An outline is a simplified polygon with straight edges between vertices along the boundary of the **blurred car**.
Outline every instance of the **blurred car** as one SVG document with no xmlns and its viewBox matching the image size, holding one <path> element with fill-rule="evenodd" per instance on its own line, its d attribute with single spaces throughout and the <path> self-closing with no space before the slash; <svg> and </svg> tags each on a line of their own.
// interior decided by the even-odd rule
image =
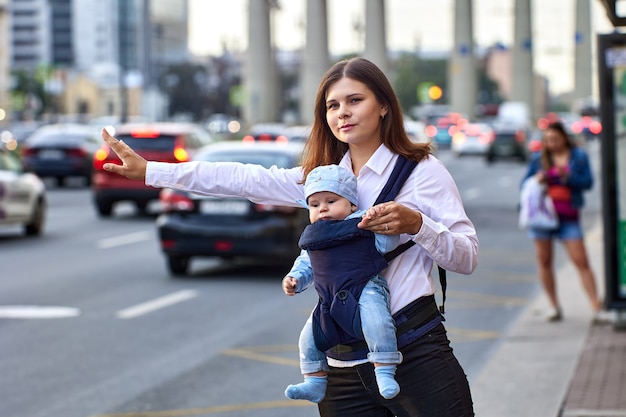
<svg viewBox="0 0 626 417">
<path fill-rule="evenodd" d="M 597 117 L 587 116 L 582 116 L 579 120 L 572 123 L 571 128 L 572 132 L 576 135 L 582 135 L 586 140 L 598 138 L 602 131 L 602 125 L 600 121 Z"/>
<path fill-rule="evenodd" d="M 45 186 L 42 180 L 34 174 L 26 170 L 19 154 L 15 151 L 7 149 L 4 142 L 0 141 L 0 225 L 23 225 L 24 233 L 29 236 L 42 235 L 45 222 L 47 204 Z"/>
<path fill-rule="evenodd" d="M 492 163 L 499 159 L 516 159 L 525 162 L 528 158 L 529 153 L 527 141 L 528 133 L 525 129 L 520 128 L 518 129 L 510 127 L 495 127 L 494 132 L 493 139 L 490 143 L 486 153 L 486 162 Z"/>
<path fill-rule="evenodd" d="M 193 123 L 171 123 L 161 122 L 157 123 L 125 124 L 115 127 L 115 137 L 123 141 L 147 160 L 165 162 L 181 162 L 188 161 L 197 150 L 213 142 L 212 136 L 200 125 Z M 105 217 L 111 216 L 114 204 L 121 201 L 132 201 L 141 213 L 147 213 L 148 204 L 152 201 L 158 200 L 160 189 L 146 186 L 142 181 L 131 180 L 120 175 L 103 170 L 103 165 L 110 162 L 119 164 L 121 162 L 117 155 L 105 144 L 100 140 L 99 144 L 101 148 L 96 152 L 93 158 L 93 167 L 92 190 L 94 205 L 99 215 Z"/>
<path fill-rule="evenodd" d="M 241 123 L 236 117 L 223 114 L 219 113 L 215 113 L 208 117 L 205 123 L 205 127 L 210 133 L 218 135 L 229 135 L 233 134 L 238 133 L 241 128 Z"/>
<path fill-rule="evenodd" d="M 67 177 L 82 177 L 88 186 L 91 180 L 93 155 L 100 146 L 101 139 L 93 128 L 85 125 L 77 124 L 53 124 L 40 127 L 23 141 L 20 147 L 26 169 L 41 178 L 50 177 L 55 178 L 58 184 L 62 186 Z"/>
<path fill-rule="evenodd" d="M 311 125 L 296 125 L 294 126 L 289 126 L 284 129 L 284 134 L 289 142 L 300 142 L 304 143 L 308 138 L 310 134 L 312 127 Z"/>
<path fill-rule="evenodd" d="M 407 134 L 410 140 L 416 143 L 427 143 L 431 142 L 431 141 L 425 132 L 425 124 L 420 121 L 416 121 L 405 118 L 404 121 L 404 127 Z"/>
<path fill-rule="evenodd" d="M 472 154 L 475 155 L 485 155 L 494 136 L 494 130 L 489 124 L 483 123 L 468 123 L 458 130 L 454 135 L 452 139 L 451 150 L 457 156 Z"/>
<path fill-rule="evenodd" d="M 209 197 L 171 189 L 162 189 L 160 197 L 163 211 L 157 219 L 158 234 L 162 251 L 165 256 L 170 273 L 175 276 L 187 274 L 191 258 L 196 257 L 218 257 L 224 259 L 239 257 L 248 257 L 264 259 L 294 259 L 299 253 L 298 240 L 303 230 L 309 223 L 308 212 L 302 208 L 255 204 L 246 199 Z M 299 164 L 303 147 L 303 143 L 222 142 L 208 146 L 194 156 L 194 160 L 218 162 L 231 161 L 260 165 L 267 167 L 274 165 L 280 168 L 290 168 Z"/>
<path fill-rule="evenodd" d="M 288 138 L 286 132 L 287 126 L 281 123 L 264 123 L 262 124 L 257 124 L 252 126 L 243 137 L 243 141 L 250 142 L 287 142 Z"/>
<path fill-rule="evenodd" d="M 437 118 L 427 125 L 425 129 L 426 134 L 438 148 L 450 148 L 454 134 L 458 131 L 459 127 L 467 123 L 467 118 L 458 113 L 452 112 L 445 116 Z"/>
</svg>

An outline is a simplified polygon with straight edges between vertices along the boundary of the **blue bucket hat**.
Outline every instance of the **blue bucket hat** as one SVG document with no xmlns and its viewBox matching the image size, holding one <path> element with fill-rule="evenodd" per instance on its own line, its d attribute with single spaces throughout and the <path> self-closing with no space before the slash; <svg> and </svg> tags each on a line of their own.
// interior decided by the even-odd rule
<svg viewBox="0 0 626 417">
<path fill-rule="evenodd" d="M 324 166 L 320 166 L 312 170 L 308 175 L 304 184 L 305 198 L 307 202 L 309 197 L 314 193 L 326 191 L 334 193 L 349 200 L 353 205 L 358 205 L 357 192 L 357 180 L 355 175 L 349 170 L 343 167 L 336 165 L 328 165 Z"/>
</svg>

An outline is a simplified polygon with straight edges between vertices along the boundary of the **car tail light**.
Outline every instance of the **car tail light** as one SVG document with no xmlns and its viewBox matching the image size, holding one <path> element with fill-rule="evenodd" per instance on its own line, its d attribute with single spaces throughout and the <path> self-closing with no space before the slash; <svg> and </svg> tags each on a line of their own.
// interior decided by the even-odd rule
<svg viewBox="0 0 626 417">
<path fill-rule="evenodd" d="M 108 145 L 104 145 L 94 153 L 93 161 L 93 165 L 94 169 L 99 170 L 103 170 L 103 165 L 108 162 L 119 162 L 119 159 L 116 154 L 111 151 Z"/>
<path fill-rule="evenodd" d="M 425 128 L 425 133 L 429 138 L 433 138 L 436 136 L 437 132 L 437 127 L 433 125 L 430 125 Z"/>
<path fill-rule="evenodd" d="M 583 128 L 584 127 L 582 122 L 581 121 L 577 121 L 573 123 L 572 122 L 571 128 L 572 132 L 576 134 L 580 134 L 582 132 Z"/>
<path fill-rule="evenodd" d="M 488 144 L 492 142 L 493 142 L 495 135 L 492 133 L 484 133 L 479 135 L 478 139 L 480 144 Z"/>
<path fill-rule="evenodd" d="M 23 157 L 36 156 L 37 153 L 35 149 L 31 148 L 22 148 L 21 153 Z"/>
<path fill-rule="evenodd" d="M 232 251 L 234 245 L 232 241 L 218 241 L 214 243 L 214 248 L 218 251 L 223 252 Z"/>
<path fill-rule="evenodd" d="M 263 134 L 259 134 L 258 137 L 258 141 L 263 142 L 268 142 L 273 140 L 273 136 L 270 134 L 265 133 Z"/>
<path fill-rule="evenodd" d="M 80 148 L 75 148 L 71 149 L 67 149 L 66 151 L 66 155 L 69 156 L 83 158 L 87 155 L 87 153 L 84 149 Z"/>
<path fill-rule="evenodd" d="M 280 135 L 276 137 L 275 142 L 282 143 L 286 143 L 288 142 L 288 138 L 287 137 L 283 135 Z"/>
<path fill-rule="evenodd" d="M 134 138 L 156 138 L 160 136 L 160 132 L 152 129 L 135 129 L 130 132 L 130 135 Z"/>
<path fill-rule="evenodd" d="M 541 146 L 542 146 L 541 140 L 537 139 L 533 139 L 535 140 L 531 140 L 528 146 L 528 147 L 531 152 L 537 152 L 541 150 Z"/>
<path fill-rule="evenodd" d="M 176 245 L 174 240 L 161 240 L 161 247 L 164 249 L 174 249 Z"/>
<path fill-rule="evenodd" d="M 255 142 L 255 140 L 253 136 L 251 135 L 247 135 L 243 137 L 242 142 L 246 143 L 250 143 Z"/>
<path fill-rule="evenodd" d="M 595 135 L 599 135 L 602 131 L 602 127 L 601 123 L 597 121 L 594 121 L 590 123 L 589 128 L 590 132 Z"/>
<path fill-rule="evenodd" d="M 190 158 L 189 154 L 181 142 L 183 141 L 179 138 L 176 138 L 174 145 L 174 158 L 179 162 L 185 162 L 189 160 Z"/>
<path fill-rule="evenodd" d="M 175 190 L 166 188 L 162 190 L 159 195 L 159 199 L 163 210 L 166 212 L 190 212 L 194 210 L 195 205 L 192 199 L 189 198 L 187 194 L 179 192 Z"/>
<path fill-rule="evenodd" d="M 286 214 L 291 214 L 295 213 L 298 209 L 297 207 L 279 206 L 273 205 L 259 204 L 255 204 L 254 207 L 255 211 L 260 212 L 276 212 Z"/>
</svg>

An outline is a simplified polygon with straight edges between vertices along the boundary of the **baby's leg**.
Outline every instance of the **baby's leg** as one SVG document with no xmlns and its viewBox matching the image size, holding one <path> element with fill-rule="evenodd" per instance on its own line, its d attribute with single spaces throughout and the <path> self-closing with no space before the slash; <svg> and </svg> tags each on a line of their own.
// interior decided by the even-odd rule
<svg viewBox="0 0 626 417">
<path fill-rule="evenodd" d="M 375 372 L 380 394 L 387 399 L 394 398 L 401 390 L 394 378 L 397 364 L 402 363 L 402 355 L 397 348 L 397 344 L 395 324 L 389 309 L 389 293 L 386 283 L 382 277 L 375 277 L 367 284 L 362 293 L 359 302 L 362 330 L 369 349 L 368 359 L 375 364 Z"/>
<path fill-rule="evenodd" d="M 284 394 L 291 399 L 304 399 L 318 404 L 325 396 L 327 381 L 328 366 L 324 352 L 319 351 L 316 346 L 313 335 L 312 322 L 312 318 L 310 315 L 301 332 L 299 341 L 300 363 L 301 371 L 304 376 L 304 382 L 294 385 L 289 385 Z"/>
</svg>

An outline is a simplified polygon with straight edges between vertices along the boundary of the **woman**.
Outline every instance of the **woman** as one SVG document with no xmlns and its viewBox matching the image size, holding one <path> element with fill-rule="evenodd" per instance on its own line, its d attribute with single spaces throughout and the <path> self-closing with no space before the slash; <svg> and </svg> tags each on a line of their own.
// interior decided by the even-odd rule
<svg viewBox="0 0 626 417">
<path fill-rule="evenodd" d="M 551 307 L 547 317 L 548 321 L 554 322 L 562 320 L 563 314 L 558 300 L 553 263 L 553 240 L 557 238 L 561 241 L 578 272 L 585 291 L 591 303 L 595 318 L 601 320 L 602 306 L 597 294 L 595 278 L 590 266 L 583 240 L 583 232 L 580 221 L 580 211 L 584 204 L 583 191 L 591 189 L 593 182 L 593 178 L 588 158 L 584 150 L 574 144 L 561 123 L 557 122 L 548 126 L 543 135 L 541 149 L 532 156 L 527 172 L 522 182 L 533 175 L 540 183 L 545 184 L 554 203 L 559 219 L 559 227 L 554 230 L 531 229 L 528 234 L 534 241 L 541 282 Z"/>
<path fill-rule="evenodd" d="M 404 240 L 413 239 L 416 244 L 393 260 L 383 274 L 390 288 L 392 313 L 400 314 L 410 307 L 419 314 L 424 306 L 431 305 L 436 287 L 430 273 L 434 263 L 450 271 L 471 274 L 477 265 L 478 241 L 475 229 L 465 212 L 457 187 L 443 164 L 430 154 L 430 145 L 411 143 L 404 129 L 400 104 L 388 80 L 379 68 L 368 60 L 356 58 L 336 63 L 324 76 L 317 92 L 313 127 L 306 144 L 302 166 L 294 169 L 281 169 L 231 163 L 194 162 L 174 164 L 147 162 L 103 130 L 103 138 L 122 159 L 123 165 L 106 164 L 104 168 L 130 178 L 143 179 L 150 186 L 179 188 L 205 194 L 243 197 L 268 204 L 298 206 L 297 200 L 304 200 L 303 182 L 309 172 L 319 165 L 338 164 L 353 171 L 358 179 L 358 200 L 361 207 L 371 207 L 388 179 L 399 154 L 419 162 L 394 201 L 378 205 L 378 216 L 360 221 L 359 227 L 381 234 L 401 234 Z M 404 362 L 398 366 L 396 377 L 401 393 L 389 401 L 380 396 L 376 385 L 373 365 L 364 358 L 346 360 L 328 357 L 330 366 L 326 396 L 319 406 L 320 415 L 325 417 L 410 416 L 457 417 L 474 415 L 467 378 L 452 351 L 441 317 L 437 314 L 426 326 L 421 324 L 397 335 L 407 343 L 400 349 Z"/>
</svg>

